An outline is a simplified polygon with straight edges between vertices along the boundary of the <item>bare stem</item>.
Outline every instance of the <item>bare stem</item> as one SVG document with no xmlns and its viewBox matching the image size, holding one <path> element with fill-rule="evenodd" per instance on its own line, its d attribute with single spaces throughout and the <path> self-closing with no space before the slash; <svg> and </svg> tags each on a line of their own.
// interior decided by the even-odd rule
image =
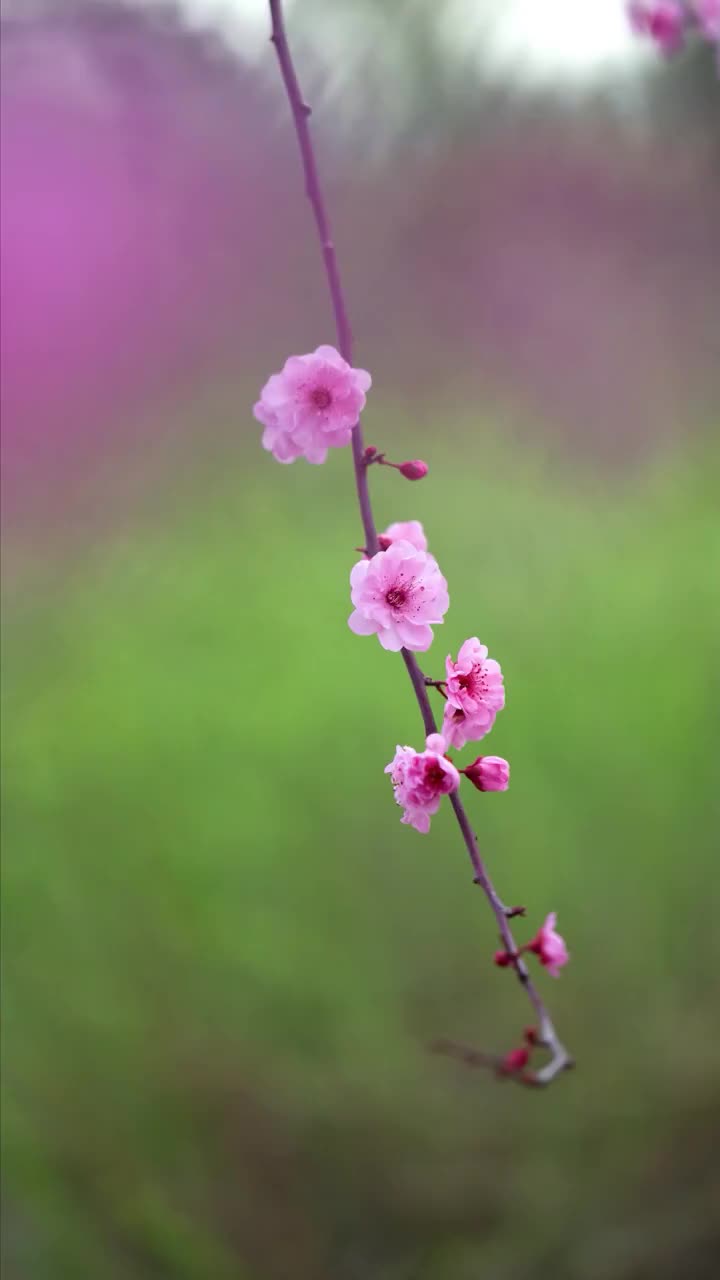
<svg viewBox="0 0 720 1280">
<path fill-rule="evenodd" d="M 312 209 L 323 258 L 335 321 L 339 351 L 347 362 L 352 364 L 352 337 L 328 215 L 319 178 L 309 123 L 311 110 L 303 98 L 288 44 L 281 0 L 269 0 L 271 20 L 271 40 L 275 48 L 295 127 L 305 179 L 305 190 Z M 496 893 L 479 852 L 477 841 L 457 791 L 449 797 L 473 867 L 475 882 L 482 887 L 494 913 L 500 935 L 507 952 L 514 956 L 513 967 L 533 1006 L 539 1025 L 538 1041 L 551 1052 L 551 1060 L 535 1076 L 534 1084 L 547 1084 L 573 1062 L 559 1039 L 551 1019 L 521 957 L 508 922 L 509 913 Z M 352 433 L 352 447 L 356 487 L 364 533 L 366 554 L 371 557 L 378 551 L 378 536 L 369 495 L 367 461 L 361 426 L 358 421 Z M 401 653 L 412 684 L 421 714 L 426 735 L 438 731 L 427 694 L 426 680 L 413 653 L 403 648 Z M 477 1058 L 497 1063 L 495 1056 L 479 1054 Z"/>
</svg>

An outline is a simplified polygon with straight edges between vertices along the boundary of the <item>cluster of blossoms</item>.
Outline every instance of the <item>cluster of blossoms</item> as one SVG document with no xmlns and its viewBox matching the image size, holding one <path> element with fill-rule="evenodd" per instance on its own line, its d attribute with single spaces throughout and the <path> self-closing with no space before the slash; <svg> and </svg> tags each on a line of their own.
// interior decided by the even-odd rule
<svg viewBox="0 0 720 1280">
<path fill-rule="evenodd" d="M 429 734 L 423 751 L 400 745 L 385 771 L 390 775 L 396 801 L 403 811 L 401 821 L 426 834 L 443 798 L 457 791 L 463 775 L 478 791 L 506 791 L 511 767 L 505 759 L 493 755 L 479 756 L 462 769 L 447 756 L 447 748 L 460 749 L 487 736 L 506 701 L 502 670 L 476 636 L 463 642 L 456 659 L 447 655 L 444 680 L 424 679 L 426 685 L 436 687 L 445 699 L 442 732 Z M 365 551 L 349 576 L 353 609 L 347 623 L 356 635 L 375 635 L 386 651 L 426 652 L 433 642 L 433 626 L 442 623 L 449 606 L 448 588 L 419 520 L 393 523 L 377 537 L 378 550 L 372 556 Z M 366 371 L 353 368 L 334 348 L 324 344 L 308 355 L 289 357 L 282 370 L 268 378 L 253 413 L 264 426 L 262 445 L 284 464 L 303 456 L 311 463 L 324 463 L 329 448 L 349 444 L 372 380 Z M 495 958 L 499 966 L 515 964 L 522 952 L 532 952 L 555 977 L 568 957 L 564 942 L 555 931 L 555 915 L 550 915 L 534 939 L 515 953 L 499 952 Z M 428 466 L 419 459 L 400 464 L 388 462 L 383 453 L 370 446 L 363 453 L 363 467 L 377 463 L 395 468 L 408 480 L 422 479 Z M 508 1055 L 507 1073 L 524 1069 L 530 1051 L 525 1047 Z"/>
<path fill-rule="evenodd" d="M 488 649 L 475 636 L 463 643 L 456 662 L 449 655 L 446 660 L 446 680 L 434 682 L 446 699 L 442 733 L 428 736 L 425 753 L 417 753 L 407 746 L 398 746 L 393 760 L 385 769 L 391 776 L 397 802 L 404 810 L 402 821 L 423 832 L 429 830 L 429 816 L 437 811 L 441 796 L 458 789 L 461 772 L 479 791 L 503 791 L 508 789 L 510 766 L 505 759 L 495 756 L 479 756 L 470 765 L 458 771 L 445 754 L 447 747 L 463 748 L 468 742 L 481 740 L 493 726 L 497 712 L 503 708 L 505 700 L 502 672 L 498 663 L 488 657 Z M 423 771 L 424 785 L 420 791 L 414 786 L 419 770 Z M 453 773 L 446 774 L 449 763 Z M 447 777 L 452 777 L 453 785 L 449 785 Z M 437 762 L 431 767 L 430 756 Z"/>
<path fill-rule="evenodd" d="M 627 6 L 629 19 L 633 30 L 639 35 L 650 38 L 664 55 L 670 57 L 678 53 L 684 48 L 688 36 L 695 33 L 717 46 L 718 66 L 720 70 L 720 0 L 630 0 Z"/>
</svg>

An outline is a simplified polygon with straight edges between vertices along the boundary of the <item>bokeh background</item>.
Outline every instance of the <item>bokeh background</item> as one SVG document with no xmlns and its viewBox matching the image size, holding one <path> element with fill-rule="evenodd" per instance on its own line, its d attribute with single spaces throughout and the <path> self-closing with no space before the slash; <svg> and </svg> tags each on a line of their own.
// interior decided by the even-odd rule
<svg viewBox="0 0 720 1280">
<path fill-rule="evenodd" d="M 504 665 L 509 700 L 487 745 L 513 762 L 511 792 L 469 801 L 502 896 L 529 905 L 528 930 L 555 908 L 573 956 L 560 981 L 540 979 L 579 1068 L 543 1095 L 503 1085 L 427 1051 L 437 1035 L 500 1051 L 516 1044 L 528 1010 L 510 977 L 492 967 L 495 933 L 448 812 L 425 839 L 400 825 L 383 769 L 397 742 L 421 742 L 420 720 L 399 660 L 347 631 L 348 575 L 360 536 L 348 453 L 338 450 L 323 468 L 278 466 L 262 451 L 250 408 L 260 385 L 287 355 L 332 339 L 331 315 L 262 4 L 6 4 L 2 24 L 2 396 L 4 471 L 3 1117 L 4 1259 L 6 1280 L 481 1280 L 665 1280 L 716 1275 L 720 1053 L 718 1033 L 718 425 L 720 421 L 720 91 L 707 47 L 666 66 L 629 37 L 618 4 L 299 2 L 289 7 L 291 36 L 309 93 L 361 363 L 374 373 L 365 437 L 395 457 L 427 457 L 431 477 L 414 487 L 380 468 L 372 478 L 379 522 L 421 517 L 450 584 L 452 607 L 425 665 L 438 675 L 446 652 L 478 633 Z"/>
</svg>

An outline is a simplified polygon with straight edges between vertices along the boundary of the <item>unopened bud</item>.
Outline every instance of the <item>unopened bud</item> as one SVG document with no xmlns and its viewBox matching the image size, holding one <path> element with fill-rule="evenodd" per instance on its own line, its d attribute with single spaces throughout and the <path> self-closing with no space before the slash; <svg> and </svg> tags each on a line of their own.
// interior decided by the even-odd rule
<svg viewBox="0 0 720 1280">
<path fill-rule="evenodd" d="M 529 1060 L 529 1051 L 525 1046 L 511 1050 L 505 1057 L 502 1062 L 500 1069 L 504 1074 L 513 1074 L 524 1069 Z"/>
<path fill-rule="evenodd" d="M 419 480 L 423 478 L 427 475 L 429 469 L 427 463 L 419 459 L 403 462 L 397 468 L 403 476 L 409 480 Z"/>
<path fill-rule="evenodd" d="M 501 757 L 487 756 L 478 758 L 463 771 L 465 775 L 479 791 L 503 791 L 508 789 L 510 768 L 508 762 Z"/>
</svg>

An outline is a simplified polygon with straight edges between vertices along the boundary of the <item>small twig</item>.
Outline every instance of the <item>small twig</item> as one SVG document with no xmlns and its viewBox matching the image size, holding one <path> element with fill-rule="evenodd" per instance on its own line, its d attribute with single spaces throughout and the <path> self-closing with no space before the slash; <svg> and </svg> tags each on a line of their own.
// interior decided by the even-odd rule
<svg viewBox="0 0 720 1280">
<path fill-rule="evenodd" d="M 489 1070 L 500 1080 L 505 1080 L 525 1087 L 536 1088 L 547 1087 L 560 1072 L 570 1069 L 575 1065 L 570 1058 L 557 1062 L 553 1061 L 544 1068 L 537 1070 L 527 1067 L 517 1071 L 509 1071 L 506 1066 L 506 1059 L 503 1055 L 482 1051 L 460 1043 L 444 1039 L 438 1039 L 429 1046 L 432 1052 L 451 1058 L 469 1067 Z"/>
</svg>

